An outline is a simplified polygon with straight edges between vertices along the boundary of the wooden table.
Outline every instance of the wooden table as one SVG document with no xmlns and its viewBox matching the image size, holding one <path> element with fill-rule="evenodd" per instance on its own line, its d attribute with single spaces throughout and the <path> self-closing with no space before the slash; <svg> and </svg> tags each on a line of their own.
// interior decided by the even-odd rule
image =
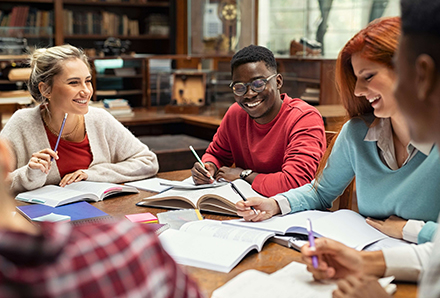
<svg viewBox="0 0 440 298">
<path fill-rule="evenodd" d="M 254 251 L 250 253 L 229 273 L 224 273 L 203 269 L 185 266 L 186 270 L 190 275 L 198 284 L 206 297 L 210 297 L 213 291 L 243 271 L 250 269 L 256 269 L 268 273 L 272 273 L 283 267 L 293 261 L 301 262 L 301 257 L 299 252 L 293 250 L 272 242 L 267 242 L 260 254 Z M 152 192 L 142 191 L 138 194 L 121 196 L 95 203 L 93 205 L 116 218 L 123 219 L 124 215 L 137 213 L 148 212 L 155 214 L 166 211 L 166 209 L 145 207 L 141 207 L 134 205 L 143 198 L 155 194 Z M 396 297 L 416 297 L 416 285 L 403 283 L 398 283 Z M 183 170 L 181 171 L 159 173 L 157 177 L 173 180 L 182 180 L 190 176 L 190 170 Z M 234 218 L 228 216 L 218 215 L 202 212 L 205 218 L 221 220 Z"/>
</svg>

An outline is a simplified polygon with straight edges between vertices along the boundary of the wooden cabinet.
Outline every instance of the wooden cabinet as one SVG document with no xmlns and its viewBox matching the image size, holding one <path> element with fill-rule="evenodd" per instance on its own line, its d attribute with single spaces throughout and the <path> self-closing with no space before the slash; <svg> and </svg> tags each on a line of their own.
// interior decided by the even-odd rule
<svg viewBox="0 0 440 298">
<path fill-rule="evenodd" d="M 284 79 L 284 83 L 281 91 L 288 94 L 291 97 L 296 97 L 301 98 L 315 105 L 329 105 L 340 104 L 340 100 L 336 89 L 335 78 L 335 59 L 311 58 L 283 57 L 277 57 L 278 72 L 282 74 Z"/>
<path fill-rule="evenodd" d="M 103 42 L 109 37 L 116 37 L 123 41 L 128 40 L 130 44 L 128 51 L 134 51 L 138 53 L 163 54 L 170 54 L 175 52 L 175 0 L 158 0 L 154 1 L 138 0 L 119 0 L 114 1 L 74 0 L 2 0 L 0 6 L 3 17 L 13 14 L 14 7 L 21 6 L 28 7 L 28 11 L 39 10 L 48 12 L 46 25 L 54 29 L 54 39 L 53 44 L 58 45 L 68 43 L 83 48 L 97 48 L 96 42 Z M 3 26 L 16 26 L 15 23 L 6 22 Z M 24 17 L 21 13 L 20 18 L 26 18 L 28 14 Z M 48 46 L 43 44 L 36 44 L 40 46 Z"/>
</svg>

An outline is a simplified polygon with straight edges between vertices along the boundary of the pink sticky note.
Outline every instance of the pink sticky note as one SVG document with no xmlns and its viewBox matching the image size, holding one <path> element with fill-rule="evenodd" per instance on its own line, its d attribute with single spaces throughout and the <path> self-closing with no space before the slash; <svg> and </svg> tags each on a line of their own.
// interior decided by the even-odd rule
<svg viewBox="0 0 440 298">
<path fill-rule="evenodd" d="M 152 214 L 148 212 L 147 213 L 143 213 L 126 215 L 124 216 L 132 222 L 138 223 L 141 222 L 157 221 L 157 217 Z"/>
</svg>

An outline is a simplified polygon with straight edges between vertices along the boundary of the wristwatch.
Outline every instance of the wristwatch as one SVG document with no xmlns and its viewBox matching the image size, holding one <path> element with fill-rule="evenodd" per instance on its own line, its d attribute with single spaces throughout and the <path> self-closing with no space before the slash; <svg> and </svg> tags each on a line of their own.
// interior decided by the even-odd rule
<svg viewBox="0 0 440 298">
<path fill-rule="evenodd" d="M 251 174 L 252 174 L 253 171 L 250 169 L 246 169 L 244 170 L 240 173 L 240 177 L 241 179 L 245 179 Z"/>
</svg>

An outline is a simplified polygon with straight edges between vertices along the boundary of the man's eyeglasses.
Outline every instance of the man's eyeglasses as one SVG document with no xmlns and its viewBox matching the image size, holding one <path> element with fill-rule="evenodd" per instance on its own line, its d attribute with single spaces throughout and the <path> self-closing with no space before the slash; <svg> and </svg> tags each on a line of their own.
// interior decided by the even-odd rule
<svg viewBox="0 0 440 298">
<path fill-rule="evenodd" d="M 248 85 L 255 92 L 259 93 L 265 90 L 267 82 L 272 78 L 276 76 L 278 74 L 274 74 L 264 79 L 256 79 L 249 83 L 245 83 L 239 82 L 235 83 L 231 82 L 229 86 L 233 91 L 233 93 L 237 96 L 243 96 L 247 93 L 248 89 Z"/>
</svg>

